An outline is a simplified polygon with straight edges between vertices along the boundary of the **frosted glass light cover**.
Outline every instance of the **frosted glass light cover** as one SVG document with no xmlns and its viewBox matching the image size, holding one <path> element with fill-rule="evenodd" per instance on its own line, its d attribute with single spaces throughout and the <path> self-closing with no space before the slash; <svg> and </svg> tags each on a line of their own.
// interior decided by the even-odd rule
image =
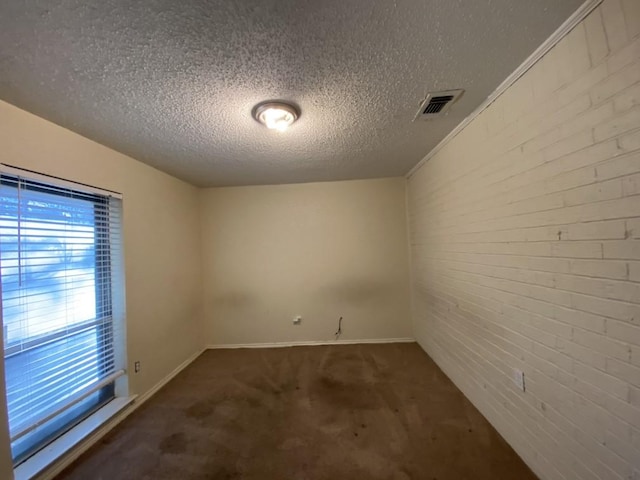
<svg viewBox="0 0 640 480">
<path fill-rule="evenodd" d="M 268 128 L 280 131 L 285 131 L 298 117 L 298 113 L 295 107 L 289 104 L 273 102 L 268 102 L 256 106 L 254 110 L 254 118 Z"/>
</svg>

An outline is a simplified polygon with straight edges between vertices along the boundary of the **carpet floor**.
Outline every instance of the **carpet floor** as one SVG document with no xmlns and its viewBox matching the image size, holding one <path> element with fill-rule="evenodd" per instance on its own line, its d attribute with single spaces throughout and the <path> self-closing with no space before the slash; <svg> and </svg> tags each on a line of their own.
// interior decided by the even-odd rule
<svg viewBox="0 0 640 480">
<path fill-rule="evenodd" d="M 58 479 L 107 480 L 206 480 L 230 479 L 259 480 L 423 479 L 428 480 L 535 480 L 535 476 L 509 446 L 417 344 L 379 344 L 322 346 L 264 349 L 208 350 L 61 474 Z"/>
</svg>

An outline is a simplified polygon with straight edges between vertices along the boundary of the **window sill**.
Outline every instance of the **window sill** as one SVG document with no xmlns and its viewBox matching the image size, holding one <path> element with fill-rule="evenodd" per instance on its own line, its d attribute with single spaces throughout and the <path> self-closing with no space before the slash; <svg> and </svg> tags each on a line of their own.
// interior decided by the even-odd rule
<svg viewBox="0 0 640 480">
<path fill-rule="evenodd" d="M 129 397 L 120 397 L 116 398 L 104 406 L 64 434 L 16 467 L 14 470 L 14 476 L 15 480 L 28 480 L 41 473 L 60 459 L 66 454 L 79 445 L 98 429 L 103 426 L 117 414 L 132 403 L 136 396 Z"/>
</svg>

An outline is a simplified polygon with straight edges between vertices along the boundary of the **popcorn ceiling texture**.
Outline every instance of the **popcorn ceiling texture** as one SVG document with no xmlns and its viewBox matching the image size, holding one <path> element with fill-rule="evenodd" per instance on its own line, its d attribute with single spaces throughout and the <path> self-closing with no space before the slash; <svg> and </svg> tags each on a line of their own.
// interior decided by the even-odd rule
<svg viewBox="0 0 640 480">
<path fill-rule="evenodd" d="M 582 0 L 515 2 L 508 0 L 473 2 L 439 0 L 263 1 L 206 1 L 202 0 L 133 2 L 122 0 L 88 1 L 4 0 L 0 3 L 0 98 L 199 186 L 286 183 L 395 176 L 404 174 L 467 115 L 581 4 Z M 298 103 L 303 111 L 300 119 L 285 135 L 269 131 L 251 119 L 251 108 L 261 100 L 281 97 Z M 427 90 L 465 88 L 467 92 L 446 117 L 427 123 L 411 121 Z"/>
</svg>

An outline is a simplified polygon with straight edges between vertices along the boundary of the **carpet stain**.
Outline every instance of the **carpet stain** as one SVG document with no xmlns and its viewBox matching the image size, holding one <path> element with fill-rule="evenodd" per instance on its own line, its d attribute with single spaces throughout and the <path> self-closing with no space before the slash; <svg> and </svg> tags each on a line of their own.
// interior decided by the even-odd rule
<svg viewBox="0 0 640 480">
<path fill-rule="evenodd" d="M 206 478 L 206 480 L 233 480 L 242 478 L 242 476 L 239 472 L 229 469 L 223 467 L 215 471 L 203 478 L 203 480 Z"/>
<path fill-rule="evenodd" d="M 385 345 L 342 345 L 264 349 L 213 350 L 204 353 L 136 411 L 114 428 L 107 437 L 85 453 L 57 477 L 66 480 L 280 480 L 284 479 L 323 480 L 355 479 L 362 480 L 535 480 L 535 476 L 493 428 L 416 344 L 389 344 Z"/>
<path fill-rule="evenodd" d="M 310 389 L 312 397 L 336 408 L 353 410 L 358 409 L 373 410 L 381 407 L 380 398 L 376 395 L 375 390 L 365 383 L 351 383 L 332 375 L 322 375 L 313 382 Z"/>
<path fill-rule="evenodd" d="M 159 445 L 159 449 L 162 454 L 180 454 L 184 453 L 187 449 L 186 441 L 186 437 L 184 433 L 174 433 L 170 435 L 165 437 L 161 441 Z"/>
<path fill-rule="evenodd" d="M 214 410 L 214 406 L 210 403 L 206 401 L 200 401 L 202 402 L 197 402 L 189 406 L 185 411 L 187 416 L 196 419 L 203 419 L 211 415 Z"/>
</svg>

